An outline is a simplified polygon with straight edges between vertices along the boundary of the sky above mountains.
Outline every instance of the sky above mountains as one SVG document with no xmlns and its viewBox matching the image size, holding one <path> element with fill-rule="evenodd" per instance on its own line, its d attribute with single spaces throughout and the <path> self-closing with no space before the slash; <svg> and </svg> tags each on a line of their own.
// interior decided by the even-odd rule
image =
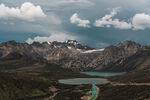
<svg viewBox="0 0 150 100">
<path fill-rule="evenodd" d="M 88 45 L 97 48 L 104 48 L 110 45 L 116 44 L 125 40 L 132 40 L 141 44 L 146 45 L 150 44 L 150 0 L 111 0 L 113 1 L 107 0 L 0 0 L 0 42 L 11 40 L 15 40 L 19 42 L 26 42 L 31 43 L 34 41 L 44 42 L 45 41 L 64 41 L 68 39 L 74 39 L 80 42 L 80 43 Z"/>
</svg>

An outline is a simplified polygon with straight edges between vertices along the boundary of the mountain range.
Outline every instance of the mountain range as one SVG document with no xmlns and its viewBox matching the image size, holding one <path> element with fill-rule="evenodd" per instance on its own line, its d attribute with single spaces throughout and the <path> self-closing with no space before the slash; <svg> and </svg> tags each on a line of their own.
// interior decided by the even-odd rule
<svg viewBox="0 0 150 100">
<path fill-rule="evenodd" d="M 137 70 L 145 70 L 150 69 L 149 63 L 150 59 L 150 46 L 142 46 L 139 44 L 132 41 L 125 41 L 114 46 L 112 45 L 103 49 L 101 49 L 97 50 L 93 48 L 79 43 L 75 40 L 68 40 L 64 42 L 56 42 L 58 41 L 50 42 L 45 42 L 41 43 L 37 42 L 33 42 L 32 44 L 22 43 L 18 43 L 14 41 L 10 41 L 6 42 L 0 44 L 0 59 L 7 58 L 12 58 L 16 57 L 22 59 L 22 60 L 41 61 L 49 63 L 53 63 L 59 65 L 60 67 L 74 71 L 98 71 L 123 72 Z M 0 68 L 5 68 L 5 66 L 4 66 Z"/>
</svg>

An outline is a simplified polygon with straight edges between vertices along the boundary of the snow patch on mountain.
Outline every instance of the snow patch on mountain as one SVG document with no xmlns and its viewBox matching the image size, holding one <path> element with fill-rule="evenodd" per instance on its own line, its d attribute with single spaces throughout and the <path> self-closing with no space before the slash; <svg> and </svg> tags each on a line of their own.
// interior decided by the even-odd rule
<svg viewBox="0 0 150 100">
<path fill-rule="evenodd" d="M 89 50 L 82 52 L 85 53 L 91 53 L 100 51 L 104 51 L 104 49 L 100 49 L 96 50 Z"/>
<path fill-rule="evenodd" d="M 71 49 L 73 48 L 69 46 L 66 48 Z"/>
<path fill-rule="evenodd" d="M 52 43 L 48 41 L 47 43 L 50 45 Z"/>
</svg>

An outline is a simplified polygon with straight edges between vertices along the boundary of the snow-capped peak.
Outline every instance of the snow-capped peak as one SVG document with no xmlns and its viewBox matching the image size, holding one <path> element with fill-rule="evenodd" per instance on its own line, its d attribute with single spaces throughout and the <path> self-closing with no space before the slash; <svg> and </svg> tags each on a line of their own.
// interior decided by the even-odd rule
<svg viewBox="0 0 150 100">
<path fill-rule="evenodd" d="M 72 44 L 76 45 L 79 44 L 76 40 L 66 40 L 67 45 L 68 44 Z"/>
</svg>

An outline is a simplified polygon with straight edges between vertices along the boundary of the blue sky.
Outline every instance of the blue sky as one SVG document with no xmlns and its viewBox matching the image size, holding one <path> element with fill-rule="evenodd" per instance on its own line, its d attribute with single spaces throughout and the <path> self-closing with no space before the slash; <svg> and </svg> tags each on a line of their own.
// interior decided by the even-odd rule
<svg viewBox="0 0 150 100">
<path fill-rule="evenodd" d="M 15 40 L 19 42 L 25 42 L 32 43 L 33 41 L 37 41 L 41 42 L 46 41 L 64 41 L 68 39 L 75 39 L 83 44 L 85 44 L 97 48 L 104 48 L 110 45 L 117 44 L 125 40 L 132 40 L 137 42 L 143 45 L 147 45 L 150 44 L 150 1 L 148 0 L 90 0 L 0 0 L 0 42 L 11 40 Z"/>
</svg>

